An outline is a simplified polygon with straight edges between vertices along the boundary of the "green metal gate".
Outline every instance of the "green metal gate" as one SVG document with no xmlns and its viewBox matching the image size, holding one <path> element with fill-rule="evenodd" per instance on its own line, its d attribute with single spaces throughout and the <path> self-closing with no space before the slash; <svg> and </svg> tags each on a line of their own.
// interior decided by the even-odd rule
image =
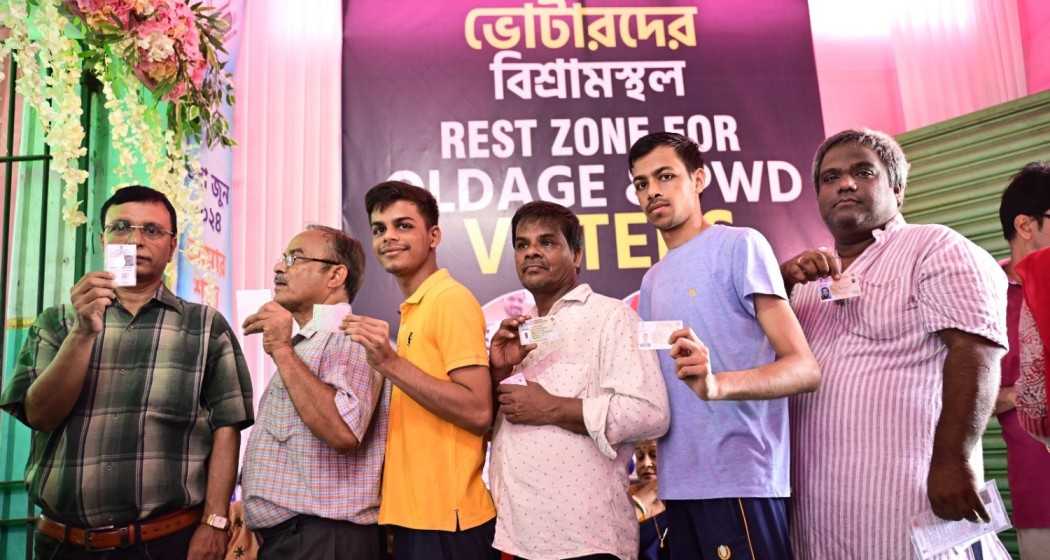
<svg viewBox="0 0 1050 560">
<path fill-rule="evenodd" d="M 0 244 L 0 308 L 3 312 L 4 337 L 0 344 L 0 391 L 9 376 L 19 350 L 35 317 L 46 307 L 68 300 L 69 289 L 84 272 L 86 265 L 99 261 L 97 244 L 91 241 L 99 235 L 97 220 L 75 229 L 68 227 L 61 219 L 61 182 L 50 168 L 51 156 L 36 114 L 16 92 L 17 67 L 10 56 L 5 63 L 4 81 L 0 87 L 0 129 L 6 136 L 0 140 L 0 167 L 3 171 L 3 234 Z M 25 490 L 24 470 L 30 446 L 30 430 L 9 415 L 0 413 L 0 553 L 6 559 L 31 558 L 32 522 L 36 512 Z M 87 134 L 88 155 L 80 159 L 79 166 L 92 172 L 92 177 L 79 189 L 78 199 L 89 216 L 97 216 L 97 207 L 110 190 L 103 170 L 109 166 L 95 163 L 108 163 L 108 125 L 105 121 L 99 84 L 86 79 L 81 85 L 82 123 Z"/>
</svg>

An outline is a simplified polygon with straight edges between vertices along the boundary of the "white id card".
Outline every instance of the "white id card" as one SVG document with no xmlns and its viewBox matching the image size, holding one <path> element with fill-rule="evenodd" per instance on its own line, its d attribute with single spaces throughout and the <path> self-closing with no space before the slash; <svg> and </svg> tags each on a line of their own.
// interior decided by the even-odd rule
<svg viewBox="0 0 1050 560">
<path fill-rule="evenodd" d="M 670 337 L 674 332 L 683 328 L 683 322 L 680 320 L 672 320 L 668 321 L 641 321 L 638 325 L 638 348 L 645 350 L 666 350 L 671 348 Z"/>
<path fill-rule="evenodd" d="M 342 303 L 338 304 L 315 304 L 313 307 L 313 315 L 311 321 L 311 325 L 318 331 L 336 332 L 341 330 L 341 325 L 344 318 L 351 313 L 351 305 L 347 303 Z"/>
<path fill-rule="evenodd" d="M 861 296 L 860 282 L 856 276 L 847 272 L 842 274 L 839 280 L 833 280 L 829 277 L 826 277 L 818 279 L 820 301 L 824 302 L 844 300 Z"/>
<path fill-rule="evenodd" d="M 535 344 L 543 342 L 555 340 L 559 338 L 559 334 L 553 318 L 549 316 L 545 316 L 528 320 L 521 324 L 518 329 L 520 343 L 523 345 Z"/>
<path fill-rule="evenodd" d="M 518 372 L 505 378 L 500 384 L 523 385 L 528 385 L 525 377 L 522 372 Z"/>
<path fill-rule="evenodd" d="M 137 248 L 135 244 L 107 244 L 105 247 L 105 271 L 113 274 L 116 286 L 121 287 L 135 286 L 137 282 L 136 266 Z"/>
</svg>

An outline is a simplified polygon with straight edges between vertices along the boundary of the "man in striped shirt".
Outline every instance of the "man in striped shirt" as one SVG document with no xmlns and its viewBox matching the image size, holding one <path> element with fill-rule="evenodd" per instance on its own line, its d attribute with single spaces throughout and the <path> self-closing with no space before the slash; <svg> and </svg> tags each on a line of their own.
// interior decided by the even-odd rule
<svg viewBox="0 0 1050 560">
<path fill-rule="evenodd" d="M 1007 345 L 1005 314 L 1006 277 L 990 255 L 944 225 L 908 225 L 901 216 L 908 166 L 900 146 L 889 136 L 869 130 L 846 130 L 827 139 L 816 152 L 813 170 L 820 212 L 835 242 L 835 250 L 809 250 L 781 265 L 794 308 L 822 370 L 823 382 L 819 392 L 792 397 L 792 543 L 797 559 L 895 559 L 911 557 L 910 523 L 917 514 L 930 509 L 942 519 L 977 521 L 989 517 L 976 490 L 983 479 L 980 437 L 991 414 L 999 381 L 1000 360 Z M 945 553 L 942 558 L 1010 558 L 993 535 L 963 550 Z M 834 301 L 822 301 L 817 280 L 827 278 L 860 284 L 860 295 Z"/>
<path fill-rule="evenodd" d="M 352 301 L 363 279 L 364 253 L 360 243 L 338 230 L 323 226 L 311 226 L 293 238 L 274 269 L 274 299 L 244 321 L 245 334 L 263 333 L 264 346 L 277 368 L 260 403 L 259 424 L 250 436 L 242 474 L 246 523 L 262 537 L 259 558 L 299 559 L 379 558 L 381 550 L 378 524 L 379 493 L 386 441 L 388 391 L 384 391 L 383 379 L 367 364 L 364 348 L 334 326 L 321 323 L 315 316 L 315 304 L 345 304 Z M 292 320 L 300 326 L 299 333 L 292 337 Z"/>
</svg>

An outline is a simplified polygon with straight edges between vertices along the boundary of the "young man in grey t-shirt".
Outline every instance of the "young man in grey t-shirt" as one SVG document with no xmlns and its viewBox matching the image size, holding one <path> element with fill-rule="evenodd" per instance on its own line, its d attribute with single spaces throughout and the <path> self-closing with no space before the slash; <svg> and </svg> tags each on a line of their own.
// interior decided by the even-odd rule
<svg viewBox="0 0 1050 560">
<path fill-rule="evenodd" d="M 786 396 L 816 389 L 821 374 L 786 296 L 777 260 L 765 238 L 756 230 L 708 223 L 703 216 L 700 197 L 704 187 L 703 162 L 696 142 L 675 133 L 654 133 L 640 139 L 629 151 L 630 171 L 640 207 L 668 245 L 668 254 L 643 277 L 638 310 L 643 320 L 682 320 L 684 328 L 671 335 L 672 350 L 660 353 L 661 369 L 667 383 L 671 410 L 671 428 L 660 444 L 662 469 L 659 495 L 668 508 L 671 557 L 766 558 L 790 559 L 786 501 L 789 496 L 789 444 Z"/>
</svg>

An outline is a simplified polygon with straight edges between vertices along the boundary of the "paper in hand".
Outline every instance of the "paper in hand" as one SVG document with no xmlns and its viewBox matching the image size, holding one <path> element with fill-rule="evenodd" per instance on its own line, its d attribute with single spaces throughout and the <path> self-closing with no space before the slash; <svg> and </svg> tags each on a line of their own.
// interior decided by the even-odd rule
<svg viewBox="0 0 1050 560">
<path fill-rule="evenodd" d="M 553 317 L 548 316 L 534 318 L 524 322 L 518 328 L 519 338 L 521 345 L 537 344 L 543 342 L 555 340 L 559 338 L 559 334 Z"/>
<path fill-rule="evenodd" d="M 346 303 L 338 304 L 315 304 L 313 308 L 313 316 L 310 324 L 318 331 L 336 332 L 341 330 L 341 324 L 346 315 L 350 314 L 352 309 L 350 304 Z"/>
<path fill-rule="evenodd" d="M 124 287 L 135 286 L 137 282 L 136 266 L 137 248 L 135 244 L 107 244 L 105 247 L 105 270 L 114 276 L 115 285 L 119 287 Z"/>
<path fill-rule="evenodd" d="M 666 350 L 671 348 L 670 339 L 674 332 L 683 328 L 683 322 L 680 320 L 672 320 L 668 321 L 641 321 L 638 325 L 638 348 L 645 350 Z"/>
<path fill-rule="evenodd" d="M 995 481 L 991 479 L 977 492 L 991 519 L 988 523 L 977 523 L 966 520 L 952 521 L 938 518 L 930 508 L 914 517 L 911 523 L 911 536 L 916 558 L 923 560 L 935 558 L 952 549 L 962 550 L 987 534 L 992 534 L 1008 529 L 1011 525 Z"/>
</svg>

